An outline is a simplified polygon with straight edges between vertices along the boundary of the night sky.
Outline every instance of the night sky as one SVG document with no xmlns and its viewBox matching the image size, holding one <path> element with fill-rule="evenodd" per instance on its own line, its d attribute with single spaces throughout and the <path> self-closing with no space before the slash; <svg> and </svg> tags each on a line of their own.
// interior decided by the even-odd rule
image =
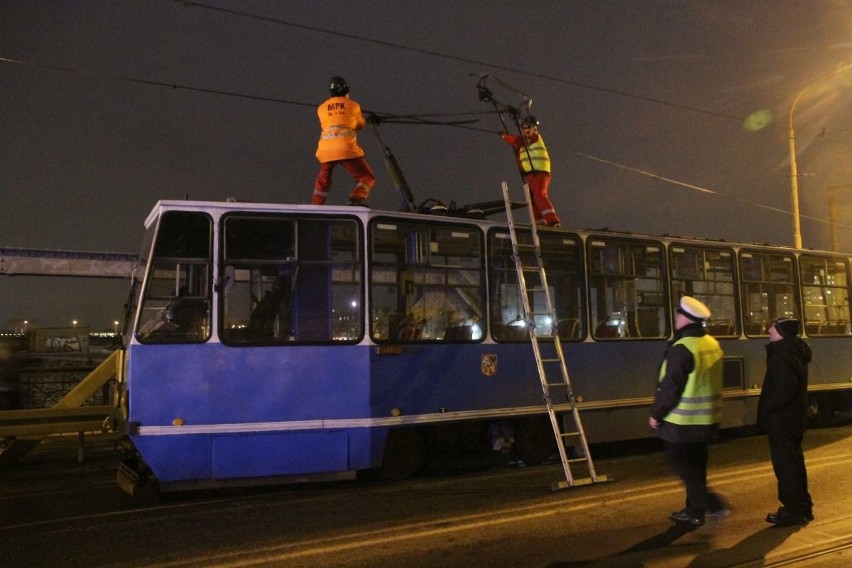
<svg viewBox="0 0 852 568">
<path fill-rule="evenodd" d="M 314 157 L 318 130 L 315 107 L 326 98 L 329 77 L 342 74 L 365 111 L 394 115 L 426 115 L 441 121 L 478 120 L 462 126 L 387 123 L 380 126 L 383 140 L 395 153 L 418 203 L 430 198 L 461 204 L 501 198 L 500 181 L 520 184 L 511 150 L 499 140 L 500 120 L 477 95 L 477 73 L 491 74 L 489 85 L 497 99 L 517 106 L 521 92 L 531 98 L 553 161 L 551 196 L 566 227 L 612 229 L 643 233 L 699 236 L 737 241 L 792 244 L 787 118 L 794 98 L 809 84 L 794 113 L 804 247 L 830 248 L 825 187 L 852 185 L 852 72 L 832 76 L 837 68 L 852 63 L 852 2 L 838 0 L 720 1 L 607 0 L 525 1 L 251 1 L 215 0 L 53 1 L 7 0 L 0 3 L 0 203 L 0 246 L 137 253 L 147 212 L 161 199 L 224 200 L 308 203 L 318 165 Z M 128 282 L 1 276 L 0 281 L 0 327 L 10 318 L 25 317 L 46 325 L 63 325 L 75 317 L 95 328 L 110 327 L 121 311 Z M 358 138 L 379 178 L 369 202 L 374 209 L 399 209 L 376 136 L 366 129 Z M 852 251 L 852 187 L 840 197 L 841 250 Z M 351 183 L 340 171 L 329 202 L 345 204 Z"/>
</svg>

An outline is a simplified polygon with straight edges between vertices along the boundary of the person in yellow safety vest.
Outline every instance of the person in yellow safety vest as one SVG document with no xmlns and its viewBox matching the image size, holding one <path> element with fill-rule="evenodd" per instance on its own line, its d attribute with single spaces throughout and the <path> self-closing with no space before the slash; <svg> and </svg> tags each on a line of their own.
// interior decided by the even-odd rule
<svg viewBox="0 0 852 568">
<path fill-rule="evenodd" d="M 521 122 L 522 136 L 509 134 L 505 132 L 501 132 L 502 139 L 514 148 L 521 173 L 528 186 L 532 199 L 534 219 L 548 226 L 560 227 L 560 220 L 548 195 L 551 178 L 551 167 L 549 155 L 543 139 L 539 131 L 539 121 L 533 116 L 529 116 Z"/>
<path fill-rule="evenodd" d="M 364 205 L 377 179 L 365 158 L 365 151 L 358 145 L 356 132 L 366 126 L 366 122 L 362 114 L 360 105 L 349 98 L 349 85 L 343 77 L 335 76 L 330 79 L 330 98 L 317 107 L 317 112 L 321 129 L 316 155 L 321 165 L 315 182 L 311 203 L 315 205 L 325 204 L 332 182 L 332 174 L 335 167 L 339 164 L 355 179 L 356 185 L 349 195 L 349 205 Z"/>
<path fill-rule="evenodd" d="M 661 363 L 655 397 L 649 420 L 652 433 L 666 442 L 666 455 L 670 468 L 683 482 L 686 492 L 685 508 L 669 516 L 676 524 L 696 529 L 705 523 L 705 515 L 716 521 L 720 520 L 730 513 L 724 499 L 707 488 L 708 444 L 715 438 L 721 418 L 724 354 L 717 340 L 705 332 L 705 323 L 711 314 L 710 309 L 695 297 L 683 296 L 676 311 L 675 333 L 666 350 Z"/>
</svg>

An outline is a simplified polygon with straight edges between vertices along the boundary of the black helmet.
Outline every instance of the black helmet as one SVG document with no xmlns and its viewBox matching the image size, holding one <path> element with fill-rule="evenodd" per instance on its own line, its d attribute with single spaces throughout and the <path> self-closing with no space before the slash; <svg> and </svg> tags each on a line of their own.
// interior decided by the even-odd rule
<svg viewBox="0 0 852 568">
<path fill-rule="evenodd" d="M 532 115 L 530 115 L 524 119 L 521 124 L 522 127 L 530 126 L 531 127 L 538 127 L 540 123 L 536 117 Z"/>
<path fill-rule="evenodd" d="M 346 96 L 349 92 L 349 85 L 343 77 L 339 76 L 333 76 L 330 80 L 330 94 L 335 97 L 340 96 Z"/>
</svg>

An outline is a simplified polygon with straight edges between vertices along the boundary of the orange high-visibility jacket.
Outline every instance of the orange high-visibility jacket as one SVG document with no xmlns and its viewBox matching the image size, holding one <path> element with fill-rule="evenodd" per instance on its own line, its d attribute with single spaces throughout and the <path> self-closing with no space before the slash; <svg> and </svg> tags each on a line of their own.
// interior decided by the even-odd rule
<svg viewBox="0 0 852 568">
<path fill-rule="evenodd" d="M 317 159 L 322 163 L 365 156 L 364 150 L 357 143 L 356 131 L 365 127 L 366 123 L 359 104 L 345 96 L 330 98 L 316 108 L 321 127 L 321 133 L 316 154 Z"/>
</svg>

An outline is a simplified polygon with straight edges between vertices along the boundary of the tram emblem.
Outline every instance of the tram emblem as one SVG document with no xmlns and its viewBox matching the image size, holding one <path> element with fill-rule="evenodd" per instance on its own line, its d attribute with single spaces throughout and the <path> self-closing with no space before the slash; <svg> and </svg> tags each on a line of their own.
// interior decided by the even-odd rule
<svg viewBox="0 0 852 568">
<path fill-rule="evenodd" d="M 494 352 L 489 354 L 483 354 L 481 357 L 481 372 L 486 376 L 492 376 L 496 374 L 497 368 L 497 356 Z"/>
</svg>

